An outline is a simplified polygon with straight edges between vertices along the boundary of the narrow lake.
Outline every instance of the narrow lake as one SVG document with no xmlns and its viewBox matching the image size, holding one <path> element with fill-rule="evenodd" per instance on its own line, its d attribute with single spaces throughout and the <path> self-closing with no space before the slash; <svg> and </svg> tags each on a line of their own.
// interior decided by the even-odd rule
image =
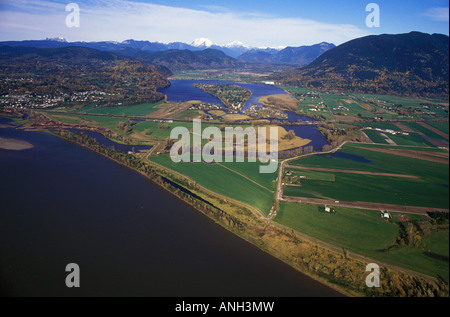
<svg viewBox="0 0 450 317">
<path fill-rule="evenodd" d="M 249 83 L 244 83 L 227 81 L 201 80 L 172 80 L 170 86 L 159 91 L 167 96 L 169 102 L 184 102 L 192 100 L 198 100 L 224 106 L 222 102 L 217 98 L 207 93 L 200 89 L 193 86 L 194 83 L 198 83 L 222 85 L 238 85 L 251 91 L 252 95 L 243 108 L 248 109 L 251 105 L 256 103 L 262 105 L 257 101 L 260 97 L 278 94 L 288 94 L 282 89 L 272 85 Z"/>
<path fill-rule="evenodd" d="M 27 132 L 10 128 L 0 128 L 0 137 L 27 141 L 35 146 L 31 149 L 20 151 L 0 150 L 0 295 L 31 296 L 340 296 L 337 292 L 307 277 L 222 228 L 194 209 L 151 182 L 140 174 L 75 144 L 70 143 L 44 132 Z M 65 285 L 67 263 L 78 263 L 81 271 L 81 288 L 69 289 Z"/>
</svg>

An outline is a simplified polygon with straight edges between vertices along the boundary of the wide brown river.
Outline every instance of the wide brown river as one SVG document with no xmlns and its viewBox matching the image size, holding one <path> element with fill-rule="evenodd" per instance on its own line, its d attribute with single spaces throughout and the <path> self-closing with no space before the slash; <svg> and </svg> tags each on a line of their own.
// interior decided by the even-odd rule
<svg viewBox="0 0 450 317">
<path fill-rule="evenodd" d="M 69 143 L 43 132 L 27 132 L 9 128 L 0 128 L 0 137 L 21 140 L 33 144 L 33 148 L 20 151 L 0 149 L 0 291 L 2 295 L 23 296 L 223 296 L 233 297 L 248 296 L 254 297 L 267 296 L 340 296 L 337 292 L 311 279 L 220 227 L 188 205 L 179 200 L 138 173 L 75 144 Z M 66 288 L 65 280 L 68 273 L 65 269 L 70 262 L 80 266 L 80 288 Z"/>
</svg>

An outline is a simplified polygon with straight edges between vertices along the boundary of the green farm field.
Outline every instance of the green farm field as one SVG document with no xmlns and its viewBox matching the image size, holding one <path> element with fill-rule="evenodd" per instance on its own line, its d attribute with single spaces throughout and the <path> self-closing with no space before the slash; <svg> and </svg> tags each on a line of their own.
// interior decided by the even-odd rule
<svg viewBox="0 0 450 317">
<path fill-rule="evenodd" d="M 301 181 L 302 187 L 286 187 L 283 193 L 287 196 L 328 199 L 343 201 L 360 201 L 412 206 L 417 206 L 449 209 L 448 185 L 449 165 L 444 163 L 434 162 L 365 149 L 360 145 L 348 144 L 335 154 L 319 155 L 307 157 L 291 162 L 291 165 L 346 170 L 362 171 L 376 173 L 398 174 L 410 176 L 410 178 L 376 175 L 365 175 L 342 172 L 329 172 L 335 176 L 335 182 L 305 179 Z"/>
<path fill-rule="evenodd" d="M 375 130 L 364 130 L 364 133 L 369 137 L 372 142 L 380 144 L 389 144 L 385 138 L 379 132 Z M 389 136 L 390 138 L 390 135 Z"/>
<path fill-rule="evenodd" d="M 334 174 L 330 173 L 321 172 L 310 170 L 292 169 L 286 168 L 285 170 L 290 172 L 295 176 L 302 176 L 306 177 L 306 179 L 316 180 L 331 181 L 335 181 L 335 179 Z"/>
<path fill-rule="evenodd" d="M 78 112 L 85 112 L 88 114 L 104 114 L 115 115 L 138 116 L 145 116 L 159 109 L 155 107 L 163 103 L 163 101 L 155 103 L 144 104 L 129 106 L 104 107 L 93 108 L 91 105 L 75 111 Z"/>
<path fill-rule="evenodd" d="M 448 164 L 443 164 L 415 159 L 413 158 L 378 152 L 370 150 L 371 148 L 411 150 L 425 152 L 448 153 L 444 150 L 434 148 L 416 147 L 387 146 L 372 144 L 347 143 L 335 154 L 316 155 L 303 158 L 290 162 L 290 165 L 350 170 L 411 175 L 415 175 L 419 177 L 436 177 L 443 180 L 448 174 Z"/>
<path fill-rule="evenodd" d="M 449 122 L 447 121 L 445 122 L 427 122 L 427 124 L 447 134 L 449 134 Z"/>
<path fill-rule="evenodd" d="M 124 118 L 120 118 L 103 116 L 83 115 L 73 114 L 67 113 L 59 114 L 55 112 L 51 113 L 47 113 L 47 115 L 57 121 L 72 124 L 84 124 L 90 126 L 97 126 L 102 127 L 118 132 L 117 125 L 120 121 L 121 123 L 127 120 Z"/>
<path fill-rule="evenodd" d="M 443 137 L 436 133 L 424 127 L 418 123 L 414 122 L 409 122 L 405 123 L 405 125 L 412 129 L 424 134 L 425 135 L 430 138 L 437 139 L 444 139 Z"/>
<path fill-rule="evenodd" d="M 387 130 L 388 129 L 395 131 L 400 131 L 402 130 L 393 123 L 389 122 L 365 122 L 363 123 L 353 123 L 349 124 L 351 125 L 359 127 L 367 127 L 378 128 Z"/>
<path fill-rule="evenodd" d="M 361 210 L 337 207 L 335 215 L 323 212 L 323 207 L 282 202 L 280 206 L 280 210 L 275 221 L 310 236 L 334 245 L 385 263 L 399 266 L 435 277 L 439 276 L 448 281 L 449 277 L 448 259 L 449 255 L 449 233 L 448 229 L 433 231 L 429 237 L 423 239 L 419 247 L 407 247 L 389 248 L 394 245 L 399 234 L 399 226 L 395 223 L 386 221 L 381 218 L 379 211 Z"/>
<path fill-rule="evenodd" d="M 402 135 L 389 135 L 389 136 L 393 142 L 394 141 L 397 145 L 418 146 L 428 146 L 432 147 L 433 146 L 430 142 L 425 139 L 420 135 L 416 133 L 410 133 L 410 134 L 406 136 Z"/>
<path fill-rule="evenodd" d="M 170 155 L 166 155 L 154 156 L 150 157 L 150 160 L 174 171 L 182 174 L 192 179 L 202 186 L 220 195 L 228 197 L 237 200 L 255 207 L 263 213 L 267 215 L 272 208 L 274 196 L 274 186 L 273 181 L 276 177 L 276 173 L 263 175 L 259 173 L 259 164 L 246 162 L 242 163 L 223 163 L 224 166 L 217 164 L 195 163 L 175 163 L 171 160 Z"/>
<path fill-rule="evenodd" d="M 416 146 L 421 147 L 426 146 L 433 147 L 433 144 L 423 138 L 420 134 L 416 133 L 409 133 L 409 135 L 394 135 L 385 133 L 396 145 L 405 146 Z M 369 137 L 371 141 L 377 144 L 389 144 L 385 138 L 381 135 L 379 131 L 373 130 L 364 130 L 364 133 Z"/>
<path fill-rule="evenodd" d="M 283 195 L 288 196 L 324 199 L 342 201 L 350 201 L 373 202 L 387 204 L 440 208 L 448 209 L 449 205 L 448 187 L 429 181 L 402 178 L 368 175 L 361 175 L 342 173 L 334 173 L 335 178 L 335 182 L 316 180 L 312 180 L 306 179 L 301 181 L 302 187 L 285 187 Z"/>
</svg>

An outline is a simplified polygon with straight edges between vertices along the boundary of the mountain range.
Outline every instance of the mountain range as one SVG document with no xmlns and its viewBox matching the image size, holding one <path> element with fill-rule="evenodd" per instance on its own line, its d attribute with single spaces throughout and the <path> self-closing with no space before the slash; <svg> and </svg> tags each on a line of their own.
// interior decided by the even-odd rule
<svg viewBox="0 0 450 317">
<path fill-rule="evenodd" d="M 194 70 L 215 69 L 232 68 L 240 66 L 241 62 L 227 55 L 221 51 L 214 49 L 207 48 L 207 49 L 201 51 L 179 50 L 174 49 L 165 51 L 157 52 L 141 51 L 135 54 L 134 58 L 146 64 L 157 65 L 168 68 L 172 71 Z"/>
<path fill-rule="evenodd" d="M 267 49 L 266 50 L 256 49 L 248 50 L 237 58 L 248 62 L 274 64 L 295 64 L 303 66 L 312 62 L 319 56 L 327 51 L 336 47 L 334 44 L 324 42 L 316 45 L 309 46 L 291 47 L 287 47 L 281 50 Z"/>
<path fill-rule="evenodd" d="M 174 42 L 166 44 L 157 42 L 141 41 L 131 39 L 120 42 L 109 41 L 91 42 L 68 42 L 62 38 L 48 38 L 44 40 L 12 41 L 8 41 L 0 42 L 0 46 L 20 46 L 42 48 L 58 48 L 70 46 L 84 47 L 119 53 L 129 56 L 134 56 L 141 52 L 163 52 L 173 50 L 186 50 L 194 52 L 209 49 L 219 50 L 230 57 L 253 62 L 266 62 L 265 60 L 251 57 L 259 53 L 270 54 L 270 63 L 290 63 L 294 64 L 305 65 L 305 61 L 310 62 L 326 50 L 334 47 L 334 44 L 323 43 L 312 46 L 291 47 L 283 48 L 255 48 L 247 46 L 238 41 L 223 45 L 214 44 L 211 40 L 204 38 L 200 38 L 195 40 L 190 44 L 179 42 Z M 299 56 L 304 55 L 304 57 Z"/>
<path fill-rule="evenodd" d="M 307 66 L 298 69 L 277 74 L 276 79 L 281 83 L 314 89 L 347 91 L 382 94 L 399 94 L 413 96 L 444 96 L 448 98 L 449 90 L 449 39 L 447 35 L 412 32 L 411 33 L 391 35 L 386 34 L 369 36 L 352 40 L 325 52 Z"/>
</svg>

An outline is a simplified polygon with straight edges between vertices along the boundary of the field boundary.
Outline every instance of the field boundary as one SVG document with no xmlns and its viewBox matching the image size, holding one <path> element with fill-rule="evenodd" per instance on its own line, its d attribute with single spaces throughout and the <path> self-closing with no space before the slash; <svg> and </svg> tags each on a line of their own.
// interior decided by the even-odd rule
<svg viewBox="0 0 450 317">
<path fill-rule="evenodd" d="M 414 214 L 427 215 L 428 212 L 449 212 L 449 209 L 435 208 L 431 207 L 409 206 L 368 202 L 363 202 L 357 201 L 353 202 L 332 200 L 319 199 L 315 198 L 295 197 L 289 196 L 283 196 L 281 201 L 314 205 L 326 205 L 342 207 L 359 209 L 370 210 L 387 210 L 391 212 Z"/>
<path fill-rule="evenodd" d="M 396 177 L 403 178 L 420 179 L 420 177 L 413 175 L 398 174 L 388 173 L 373 172 L 363 171 L 350 170 L 340 169 L 324 168 L 314 167 L 298 166 L 290 165 L 286 165 L 285 169 L 286 168 L 301 170 L 301 169 L 318 171 L 331 172 L 343 173 L 350 174 L 355 174 L 368 175 L 379 176 Z"/>
</svg>

